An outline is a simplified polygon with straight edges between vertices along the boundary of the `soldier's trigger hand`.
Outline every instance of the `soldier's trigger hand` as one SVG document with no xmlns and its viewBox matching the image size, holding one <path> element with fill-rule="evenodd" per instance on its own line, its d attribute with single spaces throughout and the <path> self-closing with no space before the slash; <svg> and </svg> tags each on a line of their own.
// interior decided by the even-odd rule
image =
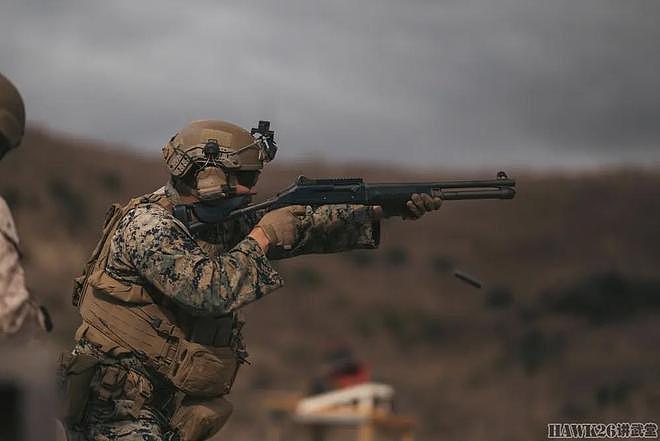
<svg viewBox="0 0 660 441">
<path fill-rule="evenodd" d="M 443 200 L 437 197 L 432 197 L 425 193 L 420 194 L 414 193 L 406 204 L 409 211 L 410 212 L 408 216 L 404 216 L 404 219 L 418 219 L 427 212 L 439 209 Z"/>
<path fill-rule="evenodd" d="M 260 228 L 264 233 L 268 239 L 269 245 L 281 247 L 286 250 L 291 249 L 298 240 L 298 228 L 302 216 L 305 216 L 306 210 L 304 206 L 296 205 L 277 209 L 267 213 L 258 223 L 255 228 Z"/>
</svg>

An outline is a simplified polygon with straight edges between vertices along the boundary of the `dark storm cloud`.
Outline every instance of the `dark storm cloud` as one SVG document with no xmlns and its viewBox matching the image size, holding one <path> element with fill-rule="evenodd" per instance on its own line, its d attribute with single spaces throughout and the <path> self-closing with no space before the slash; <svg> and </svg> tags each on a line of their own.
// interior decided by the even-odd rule
<svg viewBox="0 0 660 441">
<path fill-rule="evenodd" d="M 156 151 L 174 130 L 192 118 L 219 117 L 250 127 L 258 118 L 271 118 L 278 130 L 286 159 L 320 156 L 338 160 L 371 159 L 429 165 L 590 165 L 623 161 L 644 162 L 660 160 L 660 58 L 658 54 L 660 3 L 655 1 L 583 0 L 515 0 L 409 1 L 379 0 L 315 2 L 293 0 L 225 3 L 216 1 L 181 2 L 157 0 L 98 2 L 13 0 L 0 14 L 0 69 L 16 80 L 26 97 L 30 118 L 54 128 Z"/>
</svg>

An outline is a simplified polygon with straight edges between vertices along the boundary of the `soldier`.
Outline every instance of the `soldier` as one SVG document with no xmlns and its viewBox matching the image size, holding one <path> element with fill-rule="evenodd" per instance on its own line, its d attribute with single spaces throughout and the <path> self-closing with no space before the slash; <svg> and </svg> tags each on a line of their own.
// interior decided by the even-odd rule
<svg viewBox="0 0 660 441">
<path fill-rule="evenodd" d="M 326 205 L 318 208 L 295 206 L 245 215 L 192 232 L 172 213 L 176 204 L 239 205 L 249 199 L 264 164 L 274 157 L 274 142 L 224 121 L 195 121 L 179 132 L 162 148 L 171 177 L 167 185 L 153 193 L 132 200 L 125 207 L 113 206 L 107 215 L 101 239 L 74 290 L 74 304 L 79 307 L 83 321 L 75 336 L 77 342 L 67 365 L 69 396 L 69 425 L 91 440 L 207 440 L 223 426 L 231 412 L 231 405 L 223 398 L 230 390 L 239 367 L 247 358 L 241 335 L 242 322 L 236 317 L 239 309 L 283 286 L 283 280 L 271 264 L 272 259 L 312 253 L 324 253 L 378 247 L 380 207 L 341 205 Z M 413 219 L 439 207 L 441 200 L 417 194 L 408 205 Z"/>
<path fill-rule="evenodd" d="M 5 201 L 0 196 L 0 337 L 19 333 L 27 335 L 41 332 L 45 328 L 46 323 L 44 314 L 32 299 L 25 285 L 23 269 L 20 262 L 19 240 L 11 213 Z M 7 78 L 0 74 L 0 159 L 8 152 L 19 145 L 23 137 L 25 126 L 25 113 L 23 100 L 15 87 Z"/>
</svg>

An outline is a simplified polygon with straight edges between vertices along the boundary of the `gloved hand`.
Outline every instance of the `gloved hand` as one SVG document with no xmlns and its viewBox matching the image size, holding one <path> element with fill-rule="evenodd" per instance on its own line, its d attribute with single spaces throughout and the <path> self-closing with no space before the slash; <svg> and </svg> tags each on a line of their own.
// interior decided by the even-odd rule
<svg viewBox="0 0 660 441">
<path fill-rule="evenodd" d="M 260 229 L 266 237 L 269 245 L 282 247 L 283 249 L 288 250 L 294 246 L 298 239 L 298 227 L 301 217 L 306 215 L 306 210 L 304 206 L 298 205 L 281 208 L 271 211 L 265 214 L 255 227 L 255 230 Z"/>
<path fill-rule="evenodd" d="M 411 213 L 403 218 L 414 220 L 418 219 L 426 213 L 440 208 L 443 200 L 438 197 L 432 197 L 425 193 L 419 194 L 415 193 L 411 195 L 411 199 L 406 204 L 410 212 Z"/>
</svg>

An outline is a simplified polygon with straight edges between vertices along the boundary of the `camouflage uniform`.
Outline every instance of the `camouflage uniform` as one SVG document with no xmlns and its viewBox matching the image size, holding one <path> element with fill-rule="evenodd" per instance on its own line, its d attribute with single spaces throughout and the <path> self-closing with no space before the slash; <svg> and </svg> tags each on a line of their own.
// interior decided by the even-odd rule
<svg viewBox="0 0 660 441">
<path fill-rule="evenodd" d="M 31 301 L 29 293 L 25 285 L 23 269 L 20 262 L 20 254 L 18 246 L 19 239 L 10 211 L 4 199 L 0 198 L 0 336 L 11 334 L 21 333 L 26 334 L 32 333 L 41 328 L 40 321 L 40 313 L 38 307 Z"/>
<path fill-rule="evenodd" d="M 328 253 L 360 248 L 376 248 L 379 240 L 379 226 L 371 207 L 343 205 L 324 206 L 314 209 L 308 206 L 299 226 L 300 240 L 288 251 L 271 249 L 266 257 L 256 241 L 247 235 L 264 213 L 256 213 L 213 226 L 193 237 L 180 222 L 161 206 L 150 202 L 148 197 L 121 219 L 112 237 L 105 271 L 114 279 L 127 283 L 154 287 L 178 307 L 190 314 L 204 316 L 231 313 L 282 286 L 284 282 L 269 260 L 313 253 Z M 168 429 L 168 411 L 153 406 L 149 397 L 137 415 L 130 414 L 136 395 L 131 392 L 137 389 L 129 383 L 139 381 L 136 375 L 147 379 L 153 393 L 165 382 L 134 354 L 117 357 L 102 353 L 82 338 L 74 349 L 74 353 L 84 353 L 102 360 L 91 384 L 92 392 L 82 421 L 86 436 L 91 440 L 159 440 L 177 439 Z M 119 390 L 110 391 L 103 387 L 102 377 L 115 367 L 125 378 Z M 171 184 L 160 190 L 175 205 L 179 197 Z M 241 343 L 239 350 L 246 356 Z"/>
</svg>

